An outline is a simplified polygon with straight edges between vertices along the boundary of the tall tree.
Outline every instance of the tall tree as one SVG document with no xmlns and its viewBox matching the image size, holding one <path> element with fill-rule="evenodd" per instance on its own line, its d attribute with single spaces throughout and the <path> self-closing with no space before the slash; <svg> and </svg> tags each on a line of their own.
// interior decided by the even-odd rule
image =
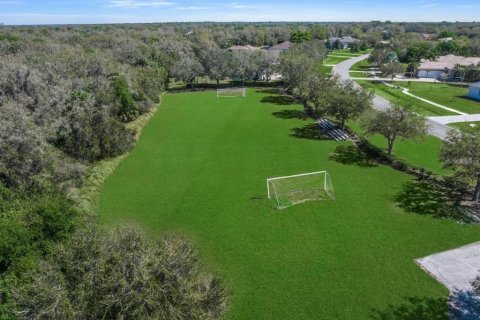
<svg viewBox="0 0 480 320">
<path fill-rule="evenodd" d="M 373 94 L 356 85 L 350 81 L 338 82 L 335 86 L 331 86 L 328 92 L 324 95 L 323 112 L 339 121 L 343 129 L 347 121 L 353 119 L 357 118 L 366 111 L 370 109 L 372 104 Z"/>
<path fill-rule="evenodd" d="M 205 71 L 208 76 L 216 81 L 217 85 L 219 84 L 221 80 L 227 77 L 229 72 L 229 68 L 231 61 L 232 57 L 231 53 L 224 49 L 216 48 L 212 48 L 207 50 L 202 53 L 202 60 Z"/>
<path fill-rule="evenodd" d="M 183 57 L 174 64 L 171 72 L 173 77 L 177 79 L 186 82 L 187 86 L 192 87 L 194 82 L 195 78 L 203 74 L 204 70 L 203 67 L 197 59 L 192 57 Z"/>
<path fill-rule="evenodd" d="M 396 76 L 405 72 L 405 70 L 403 66 L 400 62 L 396 61 L 392 61 L 382 65 L 380 68 L 380 70 L 383 76 L 391 78 L 391 82 L 393 82 L 393 80 Z"/>
<path fill-rule="evenodd" d="M 409 110 L 409 106 L 393 104 L 391 107 L 384 111 L 373 111 L 362 120 L 362 125 L 367 135 L 382 134 L 387 140 L 387 151 L 388 155 L 392 154 L 394 144 L 397 139 L 418 139 L 425 136 L 428 131 L 428 126 L 427 126 L 424 118 Z"/>
<path fill-rule="evenodd" d="M 455 170 L 456 174 L 458 178 L 475 185 L 473 196 L 473 201 L 478 201 L 480 197 L 480 127 L 477 126 L 466 129 L 466 131 L 451 130 L 448 135 L 443 144 L 440 155 L 443 167 Z"/>
</svg>

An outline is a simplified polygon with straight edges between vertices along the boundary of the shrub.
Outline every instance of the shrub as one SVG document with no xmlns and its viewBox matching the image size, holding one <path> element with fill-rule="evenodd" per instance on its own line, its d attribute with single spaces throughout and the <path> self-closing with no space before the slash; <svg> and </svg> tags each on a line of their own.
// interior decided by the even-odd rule
<svg viewBox="0 0 480 320">
<path fill-rule="evenodd" d="M 117 156 L 129 150 L 133 144 L 133 135 L 125 126 L 113 118 L 105 107 L 95 108 L 72 108 L 65 122 L 58 129 L 56 140 L 56 145 L 68 154 L 78 159 L 92 162 L 110 157 Z"/>
<path fill-rule="evenodd" d="M 13 299 L 17 306 L 19 319 L 45 318 L 84 319 L 220 319 L 226 308 L 225 291 L 217 278 L 199 271 L 199 262 L 197 253 L 185 238 L 171 235 L 166 236 L 159 242 L 149 242 L 142 232 L 136 229 L 129 228 L 104 232 L 96 229 L 79 232 L 66 246 L 59 246 L 57 251 L 42 262 L 37 270 L 30 271 L 25 275 L 23 285 L 12 289 Z"/>
<path fill-rule="evenodd" d="M 25 110 L 21 106 L 11 103 L 0 108 L 0 182 L 4 182 L 7 186 L 13 186 L 28 185 L 32 184 L 36 176 L 44 170 L 46 164 L 45 147 L 40 134 L 35 129 L 34 125 Z"/>
<path fill-rule="evenodd" d="M 114 91 L 115 96 L 117 100 L 117 115 L 120 120 L 124 122 L 134 121 L 139 115 L 139 111 L 135 101 L 129 89 L 127 81 L 124 77 L 119 76 L 113 80 L 112 84 Z"/>
</svg>

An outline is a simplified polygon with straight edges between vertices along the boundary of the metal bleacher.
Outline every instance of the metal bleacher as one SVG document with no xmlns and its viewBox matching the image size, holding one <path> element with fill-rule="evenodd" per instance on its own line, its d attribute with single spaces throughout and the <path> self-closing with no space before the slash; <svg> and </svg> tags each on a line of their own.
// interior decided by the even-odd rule
<svg viewBox="0 0 480 320">
<path fill-rule="evenodd" d="M 318 119 L 317 123 L 324 133 L 330 137 L 331 138 L 337 141 L 344 141 L 349 139 L 349 138 L 348 134 L 344 131 L 340 129 L 335 127 L 329 120 L 325 119 Z"/>
</svg>

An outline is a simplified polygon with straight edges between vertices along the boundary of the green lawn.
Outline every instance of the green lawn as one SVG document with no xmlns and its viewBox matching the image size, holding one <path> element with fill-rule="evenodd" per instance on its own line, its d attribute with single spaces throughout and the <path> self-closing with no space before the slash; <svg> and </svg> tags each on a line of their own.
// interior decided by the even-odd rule
<svg viewBox="0 0 480 320">
<path fill-rule="evenodd" d="M 424 214 L 434 203 L 425 203 L 412 188 L 425 194 L 429 191 L 417 186 L 412 178 L 388 167 L 367 165 L 363 159 L 350 149 L 351 142 L 335 142 L 322 138 L 312 121 L 298 119 L 300 106 L 291 104 L 289 99 L 272 93 L 249 90 L 247 98 L 217 99 L 215 92 L 169 94 L 144 131 L 136 147 L 107 181 L 101 193 L 100 222 L 107 226 L 128 222 L 142 224 L 154 238 L 165 232 L 174 231 L 188 235 L 198 248 L 206 268 L 219 274 L 224 280 L 229 292 L 229 319 L 392 319 L 410 312 L 418 316 L 418 305 L 431 306 L 446 300 L 448 291 L 417 266 L 413 259 L 480 240 L 480 227 L 459 224 L 451 220 L 437 218 Z M 325 169 L 330 172 L 336 194 L 336 201 L 310 202 L 277 212 L 266 198 L 265 178 Z M 428 313 L 434 319 L 446 318 L 446 303 Z M 395 199 L 418 213 L 409 213 L 398 207 Z"/>
<path fill-rule="evenodd" d="M 409 87 L 406 83 L 400 84 L 399 85 L 409 88 L 411 93 L 426 99 L 469 114 L 475 114 L 480 113 L 480 102 L 468 98 L 468 88 L 451 84 L 439 83 L 432 83 L 412 82 Z"/>
<path fill-rule="evenodd" d="M 363 80 L 357 80 L 357 82 L 365 88 L 372 90 L 378 95 L 394 103 L 408 103 L 412 104 L 413 110 L 416 112 L 425 116 L 436 116 L 453 115 L 457 115 L 457 114 L 441 108 L 435 106 L 414 98 L 408 96 L 402 93 L 400 89 L 390 87 L 382 83 L 373 81 Z M 395 83 L 396 86 L 403 85 L 399 83 Z M 406 84 L 402 84 L 406 86 Z"/>
<path fill-rule="evenodd" d="M 430 135 L 418 141 L 406 140 L 399 140 L 395 142 L 393 153 L 394 157 L 405 162 L 406 163 L 418 167 L 422 167 L 437 174 L 444 175 L 450 175 L 452 171 L 442 168 L 439 159 L 439 155 L 442 143 L 440 139 Z M 372 144 L 386 151 L 387 149 L 387 141 L 383 136 L 379 135 L 369 136 L 368 139 Z M 363 135 L 363 131 L 357 122 L 353 121 L 348 124 L 357 134 Z"/>
<path fill-rule="evenodd" d="M 340 57 L 336 56 L 332 57 L 333 56 L 327 56 L 327 58 L 322 62 L 325 64 L 335 65 L 341 62 L 351 59 L 353 57 Z"/>
<path fill-rule="evenodd" d="M 350 70 L 357 71 L 364 71 L 369 69 L 372 68 L 370 64 L 367 59 L 358 62 L 351 67 Z"/>
<path fill-rule="evenodd" d="M 480 122 L 460 122 L 458 123 L 452 123 L 448 124 L 448 126 L 459 129 L 459 130 L 463 131 L 467 129 L 471 128 L 471 125 L 479 126 L 480 124 Z"/>
<path fill-rule="evenodd" d="M 350 76 L 354 78 L 372 78 L 376 75 L 371 75 L 373 74 L 367 71 L 357 72 L 359 71 L 349 71 Z M 378 76 L 380 76 L 380 74 L 375 74 Z"/>
<path fill-rule="evenodd" d="M 360 51 L 352 53 L 350 50 L 351 49 L 344 49 L 340 50 L 334 50 L 330 52 L 333 54 L 347 55 L 354 56 L 360 56 L 368 53 L 372 51 L 371 49 L 363 50 L 365 51 Z"/>
</svg>

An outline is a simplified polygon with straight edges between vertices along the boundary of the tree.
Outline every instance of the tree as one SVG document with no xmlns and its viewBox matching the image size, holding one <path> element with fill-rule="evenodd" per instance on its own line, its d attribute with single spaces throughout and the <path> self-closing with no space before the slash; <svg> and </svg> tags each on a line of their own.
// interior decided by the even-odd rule
<svg viewBox="0 0 480 320">
<path fill-rule="evenodd" d="M 183 57 L 176 62 L 173 66 L 171 72 L 173 77 L 186 83 L 188 87 L 192 87 L 194 82 L 195 78 L 201 75 L 204 71 L 203 67 L 197 59 L 190 57 Z"/>
<path fill-rule="evenodd" d="M 123 76 L 119 76 L 113 80 L 112 85 L 114 90 L 114 94 L 118 102 L 117 110 L 117 115 L 120 120 L 124 122 L 134 121 L 139 115 L 139 110 L 137 104 L 132 95 L 129 88 L 127 80 Z"/>
<path fill-rule="evenodd" d="M 383 49 L 374 49 L 369 56 L 368 60 L 372 65 L 377 67 L 381 66 L 384 62 L 387 54 L 385 50 Z"/>
<path fill-rule="evenodd" d="M 457 178 L 476 185 L 473 191 L 473 200 L 478 201 L 480 197 L 480 127 L 477 126 L 466 129 L 466 131 L 451 130 L 443 143 L 440 154 L 441 161 L 444 167 L 455 170 Z"/>
<path fill-rule="evenodd" d="M 226 50 L 218 48 L 212 48 L 202 53 L 202 57 L 203 65 L 207 75 L 211 78 L 216 80 L 217 86 L 221 80 L 228 76 L 229 72 L 229 67 L 231 63 L 232 56 L 231 53 Z"/>
<path fill-rule="evenodd" d="M 476 65 L 472 64 L 471 64 L 467 66 L 458 64 L 454 66 L 455 75 L 461 78 L 463 83 L 464 82 L 474 82 L 480 80 L 480 63 Z"/>
<path fill-rule="evenodd" d="M 393 82 L 394 77 L 405 72 L 403 65 L 397 61 L 392 61 L 382 65 L 380 68 L 382 75 L 386 77 L 390 77 L 392 82 Z"/>
<path fill-rule="evenodd" d="M 320 41 L 309 41 L 294 46 L 287 52 L 282 54 L 280 58 L 280 73 L 282 74 L 285 85 L 288 90 L 301 98 L 305 111 L 308 111 L 308 96 L 307 92 L 308 88 L 308 80 L 318 74 L 318 69 L 326 55 L 326 48 L 324 43 Z"/>
<path fill-rule="evenodd" d="M 351 81 L 347 81 L 345 82 L 338 82 L 329 89 L 324 96 L 323 109 L 322 111 L 325 115 L 329 115 L 339 121 L 342 128 L 344 128 L 347 121 L 358 117 L 366 111 L 370 109 L 372 104 L 373 94 L 356 85 Z"/>
<path fill-rule="evenodd" d="M 397 53 L 393 51 L 387 53 L 384 59 L 384 63 L 397 62 L 399 61 Z"/>
<path fill-rule="evenodd" d="M 403 139 L 419 139 L 425 136 L 428 132 L 428 127 L 424 118 L 410 110 L 410 106 L 394 104 L 389 108 L 383 111 L 374 111 L 366 116 L 362 121 L 362 126 L 365 130 L 365 134 L 369 135 L 382 134 L 387 140 L 387 154 L 391 156 L 394 144 L 397 139 L 405 140 Z"/>
<path fill-rule="evenodd" d="M 183 237 L 168 235 L 159 241 L 151 243 L 139 229 L 128 228 L 106 231 L 93 228 L 85 231 L 78 231 L 71 240 L 64 245 L 56 247 L 53 252 L 40 262 L 39 266 L 23 275 L 19 284 L 12 289 L 12 296 L 17 308 L 18 319 L 203 319 L 208 320 L 218 319 L 224 314 L 226 307 L 225 290 L 218 279 L 212 275 L 201 272 L 198 255 L 190 243 Z"/>
<path fill-rule="evenodd" d="M 257 70 L 256 71 L 257 77 L 262 77 L 266 82 L 270 81 L 272 76 L 275 72 L 277 68 L 278 62 L 278 56 L 270 51 L 262 50 L 254 54 L 253 58 L 256 60 L 255 65 Z"/>
<path fill-rule="evenodd" d="M 310 31 L 306 31 L 296 30 L 298 31 L 293 31 L 290 38 L 290 41 L 294 43 L 301 43 L 305 41 L 309 41 L 313 39 L 313 36 L 311 32 Z"/>
<path fill-rule="evenodd" d="M 23 107 L 12 102 L 4 106 L 0 106 L 0 180 L 10 187 L 18 187 L 32 184 L 35 180 L 35 177 L 41 173 L 47 165 L 46 150 L 46 145 L 41 135 L 26 111 Z"/>
<path fill-rule="evenodd" d="M 111 116 L 107 107 L 96 107 L 92 101 L 85 101 L 73 100 L 70 105 L 62 122 L 59 126 L 56 134 L 55 145 L 66 153 L 78 159 L 91 162 L 119 155 L 129 150 L 133 144 L 133 136 L 131 132 L 125 128 L 123 124 L 119 122 Z"/>
</svg>

